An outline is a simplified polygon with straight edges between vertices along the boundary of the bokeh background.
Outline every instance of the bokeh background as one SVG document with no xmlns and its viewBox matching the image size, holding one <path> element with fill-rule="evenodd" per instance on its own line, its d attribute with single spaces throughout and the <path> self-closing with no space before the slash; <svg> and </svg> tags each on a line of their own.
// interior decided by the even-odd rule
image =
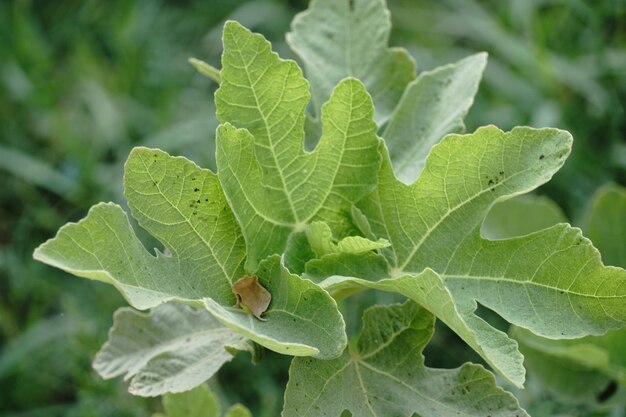
<svg viewBox="0 0 626 417">
<path fill-rule="evenodd" d="M 124 160 L 133 146 L 141 144 L 190 158 L 202 166 L 214 168 L 214 131 L 217 124 L 212 97 L 216 85 L 197 73 L 186 61 L 195 56 L 219 67 L 221 28 L 225 19 L 235 19 L 268 37 L 283 57 L 294 57 L 283 39 L 293 15 L 307 7 L 307 0 L 176 0 L 1 0 L 0 5 L 0 415 L 5 417 L 66 416 L 148 416 L 159 409 L 158 400 L 130 397 L 122 380 L 103 381 L 90 369 L 91 358 L 105 340 L 113 311 L 125 301 L 109 286 L 77 279 L 32 260 L 32 250 L 68 221 L 81 219 L 91 205 L 104 200 L 124 204 L 121 187 Z M 416 59 L 419 71 L 454 61 L 477 51 L 488 51 L 490 59 L 482 84 L 466 122 L 469 132 L 484 124 L 494 124 L 505 130 L 517 125 L 551 126 L 569 130 L 575 138 L 574 153 L 552 182 L 538 191 L 557 201 L 574 224 L 582 217 L 596 188 L 608 182 L 626 185 L 626 0 L 483 0 L 388 0 L 394 26 L 390 44 L 406 47 Z M 242 401 L 260 417 L 279 415 L 288 359 L 270 353 L 255 367 L 244 354 L 223 369 L 211 385 L 226 402 Z M 427 355 L 428 363 L 452 367 L 474 357 L 455 337 L 440 328 Z M 541 415 L 585 415 L 532 386 L 528 390 Z M 611 416 L 625 415 L 623 410 L 612 411 Z"/>
</svg>

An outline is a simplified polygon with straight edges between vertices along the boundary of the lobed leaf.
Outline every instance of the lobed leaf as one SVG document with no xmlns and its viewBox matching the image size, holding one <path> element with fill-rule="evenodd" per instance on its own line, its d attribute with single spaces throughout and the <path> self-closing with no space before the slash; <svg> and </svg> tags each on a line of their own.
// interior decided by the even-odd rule
<svg viewBox="0 0 626 417">
<path fill-rule="evenodd" d="M 380 126 L 389 118 L 408 83 L 415 77 L 415 63 L 407 51 L 401 48 L 388 48 L 388 40 L 391 27 L 390 15 L 383 0 L 315 0 L 310 3 L 308 10 L 296 16 L 292 22 L 292 32 L 287 34 L 287 42 L 304 63 L 308 78 L 312 87 L 314 110 L 318 117 L 320 106 L 328 100 L 335 85 L 347 77 L 354 77 L 362 81 L 372 96 L 375 108 L 375 118 Z"/>
<path fill-rule="evenodd" d="M 97 354 L 93 364 L 94 369 L 105 379 L 124 375 L 125 379 L 131 381 L 129 390 L 133 395 L 150 396 L 187 391 L 201 384 L 213 376 L 222 365 L 232 359 L 232 350 L 253 350 L 247 339 L 224 326 L 207 312 L 176 303 L 167 303 L 154 308 L 147 315 L 128 308 L 119 309 L 114 316 L 114 324 L 109 333 L 109 339 Z"/>
<path fill-rule="evenodd" d="M 163 244 L 168 255 L 157 251 L 156 256 L 150 255 L 136 236 L 124 211 L 118 205 L 101 203 L 92 208 L 86 218 L 75 224 L 69 224 L 61 228 L 56 236 L 36 249 L 34 255 L 36 259 L 81 277 L 103 281 L 116 286 L 134 308 L 146 309 L 171 300 L 191 301 L 209 297 L 225 304 L 235 304 L 235 298 L 231 290 L 233 280 L 242 276 L 245 251 L 243 238 L 224 196 L 216 175 L 199 167 L 185 158 L 174 158 L 159 150 L 144 148 L 134 148 L 125 166 L 125 191 L 131 211 L 140 224 Z"/>
<path fill-rule="evenodd" d="M 612 330 L 601 336 L 590 336 L 573 340 L 552 340 L 541 337 L 515 326 L 510 333 L 518 341 L 525 356 L 526 365 L 534 372 L 549 390 L 571 401 L 596 404 L 605 402 L 611 397 L 616 383 L 626 384 L 626 356 L 623 351 L 626 341 L 626 329 Z M 606 262 L 619 266 L 626 266 L 624 259 L 618 256 L 626 246 L 626 238 L 619 232 L 626 229 L 626 218 L 623 214 L 626 208 L 626 195 L 620 187 L 610 185 L 601 188 L 593 198 L 591 208 L 587 217 L 588 232 L 594 243 L 602 252 L 602 256 Z M 550 219 L 553 209 L 540 200 L 525 202 L 526 214 L 543 219 Z M 509 234 L 513 231 L 508 222 L 498 222 L 500 233 Z M 530 225 L 536 224 L 531 216 Z"/>
<path fill-rule="evenodd" d="M 444 370 L 425 367 L 422 351 L 433 333 L 434 317 L 415 303 L 409 301 L 402 305 L 378 306 L 366 310 L 363 319 L 363 330 L 355 349 L 349 349 L 339 358 L 329 361 L 301 358 L 294 359 L 290 369 L 290 378 L 285 395 L 285 406 L 282 417 L 339 416 L 346 410 L 354 416 L 405 416 L 420 415 L 433 417 L 454 415 L 463 416 L 527 416 L 512 395 L 497 387 L 493 375 L 478 365 L 466 364 L 456 369 Z"/>
<path fill-rule="evenodd" d="M 396 287 L 413 282 L 411 297 L 432 311 L 452 328 L 496 369 L 517 386 L 522 384 L 524 371 L 514 342 L 473 314 L 478 302 L 495 311 L 510 322 L 529 329 L 537 334 L 553 338 L 573 338 L 591 334 L 601 334 L 612 328 L 622 327 L 626 319 L 626 273 L 619 268 L 604 267 L 591 243 L 582 237 L 579 230 L 563 225 L 514 239 L 491 241 L 480 237 L 480 225 L 493 202 L 526 192 L 545 182 L 560 168 L 571 146 L 571 137 L 566 132 L 550 129 L 517 128 L 507 134 L 493 127 L 485 127 L 470 135 L 450 135 L 432 150 L 423 173 L 414 184 L 407 186 L 395 178 L 388 157 L 384 158 L 377 190 L 359 205 L 369 220 L 373 234 L 391 241 L 393 251 L 384 253 L 390 266 L 388 276 L 397 280 Z M 427 267 L 436 272 L 424 286 L 430 294 L 419 288 L 418 274 Z M 357 281 L 354 285 L 367 285 Z"/>
<path fill-rule="evenodd" d="M 235 22 L 228 22 L 224 29 L 224 45 L 222 82 L 216 94 L 218 117 L 222 123 L 217 132 L 217 163 L 220 181 L 245 237 L 247 250 L 247 270 L 253 271 L 261 259 L 273 254 L 283 253 L 291 233 L 304 231 L 310 222 L 318 220 L 326 222 L 337 236 L 343 237 L 351 227 L 349 212 L 352 204 L 370 192 L 376 184 L 376 173 L 380 160 L 371 99 L 360 81 L 353 79 L 344 80 L 335 88 L 329 102 L 324 105 L 322 117 L 323 135 L 315 150 L 309 153 L 304 150 L 304 110 L 309 98 L 307 85 L 296 63 L 279 59 L 263 36 L 252 33 Z"/>
</svg>

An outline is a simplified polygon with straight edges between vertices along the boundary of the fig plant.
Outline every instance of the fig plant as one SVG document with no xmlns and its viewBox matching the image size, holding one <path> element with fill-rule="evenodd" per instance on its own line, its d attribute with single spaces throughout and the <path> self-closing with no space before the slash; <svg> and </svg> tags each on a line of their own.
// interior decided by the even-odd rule
<svg viewBox="0 0 626 417">
<path fill-rule="evenodd" d="M 491 125 L 463 135 L 463 118 L 472 104 L 488 56 L 481 53 L 416 76 L 414 61 L 404 49 L 388 47 L 389 15 L 382 0 L 316 0 L 294 20 L 288 43 L 303 62 L 308 81 L 296 62 L 279 58 L 268 41 L 232 20 L 224 25 L 221 70 L 193 61 L 220 84 L 215 96 L 219 125 L 216 135 L 217 174 L 157 149 L 138 147 L 131 152 L 125 166 L 124 189 L 132 217 L 164 246 L 150 254 L 132 229 L 127 213 L 116 203 L 96 204 L 83 220 L 62 227 L 56 236 L 36 249 L 34 258 L 78 276 L 111 284 L 119 290 L 132 306 L 116 312 L 109 339 L 95 358 L 94 367 L 104 378 L 125 376 L 132 394 L 150 396 L 189 391 L 207 380 L 239 351 L 258 352 L 262 347 L 293 357 L 282 416 L 504 416 L 527 416 L 513 395 L 497 386 L 495 376 L 481 365 L 468 363 L 454 370 L 425 367 L 422 351 L 431 338 L 436 318 L 457 333 L 497 374 L 519 388 L 524 385 L 525 371 L 517 342 L 476 314 L 479 303 L 523 330 L 551 339 L 570 339 L 603 333 L 626 326 L 626 270 L 603 265 L 598 252 L 580 230 L 564 223 L 521 236 L 492 239 L 481 233 L 481 226 L 493 204 L 531 191 L 549 180 L 565 162 L 572 145 L 572 135 L 559 129 L 518 127 L 506 133 Z M 371 306 L 364 314 L 361 334 L 349 342 L 338 301 L 349 303 L 351 293 L 366 289 L 398 293 L 408 299 L 401 304 Z"/>
</svg>

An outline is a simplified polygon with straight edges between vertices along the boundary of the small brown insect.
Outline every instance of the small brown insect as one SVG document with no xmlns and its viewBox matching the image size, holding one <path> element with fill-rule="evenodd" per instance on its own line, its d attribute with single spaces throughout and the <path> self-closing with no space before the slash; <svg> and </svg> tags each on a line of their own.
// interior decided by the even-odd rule
<svg viewBox="0 0 626 417">
<path fill-rule="evenodd" d="M 271 294 L 260 284 L 256 275 L 251 276 L 245 276 L 236 281 L 233 285 L 232 290 L 237 298 L 237 302 L 235 306 L 240 306 L 254 315 L 258 320 L 267 321 L 260 315 L 267 310 L 271 300 Z"/>
</svg>

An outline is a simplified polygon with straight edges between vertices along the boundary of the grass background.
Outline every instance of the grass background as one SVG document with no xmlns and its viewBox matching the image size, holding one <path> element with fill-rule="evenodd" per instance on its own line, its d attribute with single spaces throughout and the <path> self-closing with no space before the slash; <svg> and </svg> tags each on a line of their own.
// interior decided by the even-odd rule
<svg viewBox="0 0 626 417">
<path fill-rule="evenodd" d="M 111 287 L 76 279 L 32 260 L 32 250 L 66 222 L 81 219 L 93 203 L 110 200 L 122 204 L 122 165 L 132 146 L 142 144 L 189 157 L 202 166 L 214 168 L 213 139 L 216 124 L 212 95 L 216 86 L 186 63 L 192 55 L 219 67 L 221 27 L 225 19 L 235 19 L 268 37 L 283 57 L 294 57 L 283 41 L 293 15 L 306 7 L 307 1 L 259 0 L 166 1 L 162 0 L 4 0 L 0 6 L 0 415 L 8 417 L 43 416 L 148 416 L 159 407 L 158 401 L 131 397 L 121 380 L 103 381 L 90 369 L 91 358 L 105 339 L 113 311 L 125 303 Z M 391 43 L 406 47 L 416 59 L 419 71 L 452 62 L 474 52 L 487 51 L 491 57 L 474 106 L 467 118 L 468 131 L 490 122 L 504 129 L 519 125 L 559 127 L 571 131 L 575 138 L 574 153 L 550 184 L 539 190 L 557 201 L 573 221 L 582 216 L 594 191 L 605 182 L 626 183 L 626 1 L 530 0 L 521 1 L 477 0 L 388 0 L 394 26 Z M 279 415 L 288 360 L 270 353 L 260 365 L 251 367 L 243 354 L 221 372 L 215 387 L 227 402 L 242 401 L 260 417 Z M 449 367 L 473 356 L 452 336 L 440 328 L 427 354 L 430 363 Z M 560 403 L 540 389 L 528 388 L 536 415 L 592 415 L 590 411 Z M 624 416 L 624 405 L 607 411 L 595 410 L 598 415 Z"/>
</svg>

